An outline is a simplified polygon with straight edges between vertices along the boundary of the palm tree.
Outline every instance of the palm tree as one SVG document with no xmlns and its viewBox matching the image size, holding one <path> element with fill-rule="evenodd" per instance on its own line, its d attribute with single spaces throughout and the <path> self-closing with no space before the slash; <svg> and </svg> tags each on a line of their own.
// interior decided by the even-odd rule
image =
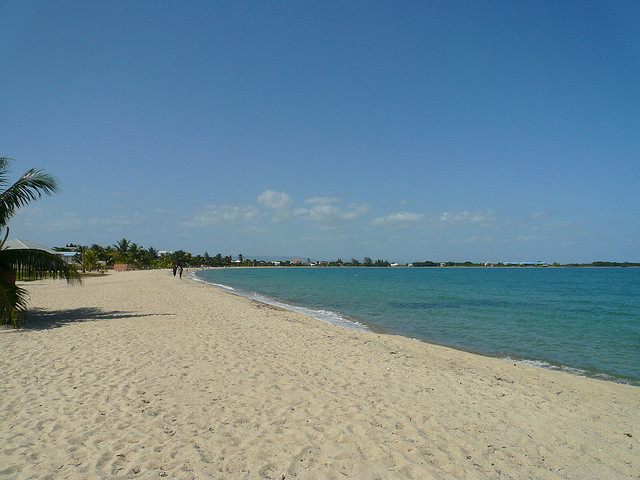
<svg viewBox="0 0 640 480">
<path fill-rule="evenodd" d="M 171 255 L 173 263 L 178 266 L 185 266 L 188 262 L 188 255 L 185 251 L 181 250 L 180 250 L 173 252 Z"/>
<path fill-rule="evenodd" d="M 151 260 L 156 260 L 158 257 L 158 250 L 153 247 L 149 247 L 147 250 L 147 252 Z"/>
<path fill-rule="evenodd" d="M 33 249 L 2 249 L 9 234 L 9 229 L 7 225 L 18 209 L 42 197 L 43 194 L 50 195 L 57 191 L 58 185 L 55 179 L 50 175 L 38 169 L 32 169 L 28 171 L 14 183 L 10 184 L 8 177 L 8 164 L 11 159 L 4 157 L 0 157 L 0 231 L 7 229 L 4 237 L 0 244 L 0 325 L 10 325 L 19 329 L 19 319 L 26 313 L 27 293 L 25 289 L 16 286 L 15 282 L 17 275 L 22 279 L 34 279 L 49 276 L 53 278 L 64 278 L 68 281 L 75 279 L 79 279 L 79 275 L 64 262 L 60 257 L 41 250 Z"/>
<path fill-rule="evenodd" d="M 97 256 L 97 260 L 106 262 L 109 258 L 107 251 L 104 247 L 98 244 L 92 244 L 90 248 L 96 255 Z"/>
<path fill-rule="evenodd" d="M 128 263 L 129 258 L 131 250 L 131 245 L 129 240 L 123 238 L 114 245 L 115 250 L 115 254 L 114 258 L 116 262 L 123 263 Z"/>
<path fill-rule="evenodd" d="M 89 248 L 86 246 L 79 245 L 77 248 L 78 253 L 80 257 L 82 270 L 82 274 L 86 272 L 85 259 L 85 254 Z"/>
</svg>

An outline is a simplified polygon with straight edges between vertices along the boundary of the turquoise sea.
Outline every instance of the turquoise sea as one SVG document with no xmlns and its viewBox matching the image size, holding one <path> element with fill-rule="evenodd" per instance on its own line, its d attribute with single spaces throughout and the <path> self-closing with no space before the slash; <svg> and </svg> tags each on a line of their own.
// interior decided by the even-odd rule
<svg viewBox="0 0 640 480">
<path fill-rule="evenodd" d="M 349 328 L 364 329 L 401 335 L 424 341 L 490 356 L 520 361 L 547 368 L 640 386 L 640 268 L 303 268 L 266 268 L 236 268 L 198 271 L 197 279 L 261 301 L 304 312 L 322 320 Z"/>
</svg>

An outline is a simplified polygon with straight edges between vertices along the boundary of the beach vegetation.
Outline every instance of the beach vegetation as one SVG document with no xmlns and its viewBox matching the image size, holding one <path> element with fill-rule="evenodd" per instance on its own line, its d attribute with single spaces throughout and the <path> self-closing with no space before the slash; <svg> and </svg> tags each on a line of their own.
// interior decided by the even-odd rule
<svg viewBox="0 0 640 480">
<path fill-rule="evenodd" d="M 192 256 L 183 250 L 179 250 L 172 253 L 170 257 L 171 257 L 172 263 L 178 266 L 185 266 L 189 265 Z"/>
<path fill-rule="evenodd" d="M 119 263 L 128 264 L 134 252 L 132 251 L 131 242 L 125 238 L 123 238 L 117 242 L 113 246 L 114 251 L 112 255 L 114 263 Z"/>
<path fill-rule="evenodd" d="M 39 249 L 6 249 L 4 246 L 9 234 L 9 222 L 19 209 L 40 198 L 44 195 L 51 195 L 57 191 L 58 183 L 54 177 L 39 169 L 30 169 L 16 181 L 11 183 L 8 177 L 9 172 L 8 167 L 11 159 L 4 157 L 0 157 L 0 231 L 4 233 L 0 245 L 0 325 L 9 325 L 15 328 L 20 328 L 20 321 L 26 313 L 27 307 L 27 290 L 16 285 L 16 279 L 25 280 L 44 278 L 63 278 L 68 281 L 79 280 L 79 274 L 59 256 Z"/>
<path fill-rule="evenodd" d="M 100 269 L 101 264 L 99 262 L 97 254 L 91 249 L 89 249 L 84 252 L 84 266 L 87 271 L 91 272 Z"/>
</svg>

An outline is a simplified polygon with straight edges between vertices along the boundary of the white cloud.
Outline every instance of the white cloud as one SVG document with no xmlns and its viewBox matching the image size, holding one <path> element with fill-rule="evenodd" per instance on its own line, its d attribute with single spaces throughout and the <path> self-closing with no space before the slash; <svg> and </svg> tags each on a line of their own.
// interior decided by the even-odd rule
<svg viewBox="0 0 640 480">
<path fill-rule="evenodd" d="M 193 215 L 191 220 L 184 222 L 183 225 L 189 227 L 204 227 L 224 223 L 231 223 L 241 221 L 249 221 L 255 218 L 258 214 L 258 210 L 252 206 L 226 206 L 208 205 L 199 212 Z"/>
<path fill-rule="evenodd" d="M 428 217 L 427 215 L 408 212 L 400 212 L 392 214 L 385 217 L 380 217 L 376 218 L 370 222 L 370 225 L 376 227 L 404 228 L 419 225 L 425 223 Z"/>
<path fill-rule="evenodd" d="M 314 198 L 305 202 L 305 204 L 313 204 L 310 208 L 301 207 L 294 210 L 293 215 L 302 219 L 310 221 L 328 223 L 354 220 L 369 212 L 369 204 L 350 204 L 346 210 L 332 204 L 340 201 L 336 199 L 324 198 Z"/>
<path fill-rule="evenodd" d="M 270 209 L 277 210 L 283 209 L 291 206 L 292 202 L 290 195 L 284 192 L 276 192 L 271 190 L 267 190 L 258 196 L 258 203 Z"/>
</svg>

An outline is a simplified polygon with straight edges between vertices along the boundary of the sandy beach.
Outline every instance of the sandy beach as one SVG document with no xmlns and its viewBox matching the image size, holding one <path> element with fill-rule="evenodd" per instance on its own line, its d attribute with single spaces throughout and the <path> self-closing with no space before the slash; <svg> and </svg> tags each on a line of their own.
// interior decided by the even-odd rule
<svg viewBox="0 0 640 480">
<path fill-rule="evenodd" d="M 640 389 L 488 358 L 395 336 L 345 330 L 290 311 L 261 304 L 185 278 L 174 278 L 168 270 L 114 273 L 86 279 L 80 287 L 57 281 L 42 281 L 25 284 L 30 294 L 30 316 L 22 331 L 0 330 L 0 477 L 8 479 L 169 478 L 192 479 L 640 479 Z"/>
</svg>

